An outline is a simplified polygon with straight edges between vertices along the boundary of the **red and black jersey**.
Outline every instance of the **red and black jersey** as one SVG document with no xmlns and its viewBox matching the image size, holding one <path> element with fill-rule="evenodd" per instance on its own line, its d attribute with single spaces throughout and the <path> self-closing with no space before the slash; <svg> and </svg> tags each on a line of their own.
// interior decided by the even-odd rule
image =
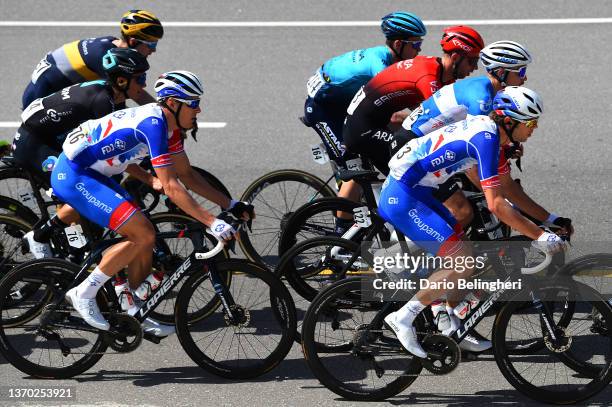
<svg viewBox="0 0 612 407">
<path fill-rule="evenodd" d="M 443 86 L 442 79 L 442 66 L 439 58 L 428 56 L 418 56 L 413 59 L 401 61 L 390 66 L 378 74 L 367 83 L 362 90 L 361 100 L 358 100 L 359 92 L 355 97 L 349 109 L 349 116 L 347 120 L 351 120 L 351 116 L 362 122 L 369 122 L 372 127 L 382 127 L 387 125 L 393 113 L 408 108 L 412 110 Z"/>
</svg>

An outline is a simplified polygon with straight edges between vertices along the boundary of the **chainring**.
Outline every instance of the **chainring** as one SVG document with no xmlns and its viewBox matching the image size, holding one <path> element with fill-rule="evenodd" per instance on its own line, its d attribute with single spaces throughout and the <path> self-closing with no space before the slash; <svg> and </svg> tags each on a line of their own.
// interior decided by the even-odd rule
<svg viewBox="0 0 612 407">
<path fill-rule="evenodd" d="M 423 349 L 428 353 L 428 359 L 422 359 L 421 362 L 424 368 L 435 375 L 442 375 L 450 373 L 459 365 L 461 358 L 461 350 L 455 341 L 448 337 L 440 334 L 429 334 L 423 339 L 422 344 Z"/>
<path fill-rule="evenodd" d="M 114 314 L 110 320 L 111 328 L 107 334 L 109 337 L 109 346 L 118 353 L 127 353 L 133 351 L 141 344 L 143 337 L 143 331 L 140 322 L 135 317 L 125 314 Z"/>
</svg>

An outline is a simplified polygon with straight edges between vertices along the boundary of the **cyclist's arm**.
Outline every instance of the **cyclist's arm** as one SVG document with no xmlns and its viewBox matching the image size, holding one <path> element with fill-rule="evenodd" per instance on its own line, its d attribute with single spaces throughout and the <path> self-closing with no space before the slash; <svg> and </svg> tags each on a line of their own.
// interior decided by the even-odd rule
<svg viewBox="0 0 612 407">
<path fill-rule="evenodd" d="M 145 90 L 141 89 L 137 96 L 133 100 L 140 105 L 157 102 L 156 101 L 156 99 L 152 96 Z"/>
<path fill-rule="evenodd" d="M 510 173 L 500 175 L 500 179 L 504 195 L 509 200 L 523 211 L 532 217 L 543 222 L 548 219 L 550 213 L 546 211 L 543 207 L 538 204 L 526 194 L 522 187 L 513 180 Z"/>
<path fill-rule="evenodd" d="M 126 169 L 126 171 L 129 175 L 147 185 L 152 186 L 154 181 L 155 177 L 136 164 L 130 164 Z"/>
<path fill-rule="evenodd" d="M 177 178 L 177 174 L 173 165 L 154 168 L 159 179 L 167 196 L 181 209 L 189 215 L 206 225 L 210 227 L 215 220 L 215 216 L 200 206 L 198 204 L 178 180 Z"/>
<path fill-rule="evenodd" d="M 484 192 L 488 207 L 501 221 L 512 228 L 534 240 L 535 240 L 544 232 L 532 222 L 524 217 L 507 202 L 500 188 L 488 188 L 484 187 Z"/>
<path fill-rule="evenodd" d="M 214 202 L 223 208 L 227 208 L 230 206 L 231 202 L 229 198 L 209 184 L 199 173 L 192 168 L 189 160 L 185 152 L 181 152 L 173 155 L 172 157 L 175 169 L 181 182 L 189 189 L 201 196 Z"/>
</svg>

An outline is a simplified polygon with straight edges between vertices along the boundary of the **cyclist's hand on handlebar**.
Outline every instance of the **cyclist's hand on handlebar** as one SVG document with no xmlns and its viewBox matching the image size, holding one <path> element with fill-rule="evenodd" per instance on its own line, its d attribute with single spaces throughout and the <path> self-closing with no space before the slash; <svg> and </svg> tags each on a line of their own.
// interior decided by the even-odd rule
<svg viewBox="0 0 612 407">
<path fill-rule="evenodd" d="M 251 229 L 252 220 L 256 217 L 254 210 L 254 206 L 248 202 L 232 200 L 228 211 L 235 217 L 247 221 L 247 225 L 250 231 Z"/>
<path fill-rule="evenodd" d="M 574 232 L 574 228 L 573 228 L 571 219 L 562 217 L 557 217 L 552 223 L 557 226 L 561 228 L 563 232 L 569 236 L 571 236 Z"/>
<path fill-rule="evenodd" d="M 559 236 L 553 233 L 548 232 L 544 231 L 538 238 L 536 242 L 537 247 L 551 254 L 558 252 L 567 250 L 567 241 L 564 240 Z"/>
<path fill-rule="evenodd" d="M 237 232 L 233 226 L 221 219 L 217 218 L 212 224 L 210 228 L 212 233 L 217 239 L 227 241 L 231 240 Z"/>
</svg>

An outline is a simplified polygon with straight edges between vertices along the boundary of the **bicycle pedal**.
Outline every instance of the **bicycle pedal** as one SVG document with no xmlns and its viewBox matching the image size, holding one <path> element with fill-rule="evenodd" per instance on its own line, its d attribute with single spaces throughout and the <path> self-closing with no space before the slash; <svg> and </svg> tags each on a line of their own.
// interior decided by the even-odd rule
<svg viewBox="0 0 612 407">
<path fill-rule="evenodd" d="M 145 332 L 143 335 L 143 339 L 144 339 L 151 342 L 155 344 L 159 344 L 160 343 L 162 339 L 167 338 L 165 337 L 158 337 L 152 334 L 148 333 Z"/>
</svg>

